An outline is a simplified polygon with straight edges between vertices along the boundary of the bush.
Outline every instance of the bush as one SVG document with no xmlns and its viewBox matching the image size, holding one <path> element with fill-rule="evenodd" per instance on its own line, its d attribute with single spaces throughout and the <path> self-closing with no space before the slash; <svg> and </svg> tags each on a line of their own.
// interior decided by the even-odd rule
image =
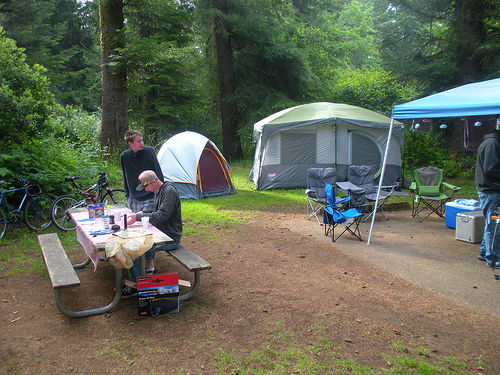
<svg viewBox="0 0 500 375">
<path fill-rule="evenodd" d="M 53 95 L 49 91 L 49 82 L 45 75 L 46 69 L 39 65 L 30 66 L 26 62 L 26 57 L 22 49 L 18 48 L 14 40 L 5 37 L 4 29 L 0 28 L 0 127 L 4 136 L 0 151 L 4 148 L 13 148 L 44 132 L 47 125 L 46 121 L 53 109 L 55 103 Z"/>
<path fill-rule="evenodd" d="M 0 170 L 0 175 L 4 177 L 16 177 L 37 179 L 42 187 L 44 192 L 54 196 L 73 192 L 70 184 L 63 182 L 66 176 L 80 175 L 79 186 L 86 188 L 96 181 L 97 173 L 105 170 L 112 184 L 121 184 L 122 173 L 119 164 L 118 157 L 110 158 L 108 162 L 101 159 L 99 148 L 100 120 L 98 114 L 90 114 L 78 109 L 60 107 L 48 123 L 48 128 L 45 132 L 43 138 L 33 138 L 22 144 L 17 148 L 3 153 L 0 160 L 4 166 Z"/>
<path fill-rule="evenodd" d="M 444 169 L 446 163 L 450 156 L 449 151 L 449 140 L 447 140 L 439 133 L 425 133 L 406 131 L 405 136 L 404 165 L 405 171 L 411 175 L 415 169 L 424 166 L 435 166 Z"/>
</svg>

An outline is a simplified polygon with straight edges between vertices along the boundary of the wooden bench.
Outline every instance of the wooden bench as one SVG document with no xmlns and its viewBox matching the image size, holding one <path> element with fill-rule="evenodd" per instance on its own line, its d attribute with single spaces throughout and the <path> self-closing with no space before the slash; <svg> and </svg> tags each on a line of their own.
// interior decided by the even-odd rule
<svg viewBox="0 0 500 375">
<path fill-rule="evenodd" d="M 194 273 L 194 283 L 189 292 L 185 294 L 179 296 L 179 300 L 186 300 L 193 296 L 199 286 L 200 282 L 200 271 L 210 269 L 212 268 L 210 264 L 199 256 L 190 250 L 184 245 L 180 244 L 177 249 L 166 251 L 171 256 L 176 260 L 188 270 Z"/>
<path fill-rule="evenodd" d="M 50 233 L 48 234 L 44 234 L 38 235 L 38 239 L 46 266 L 54 289 L 57 290 L 64 288 L 79 286 L 80 285 L 80 281 L 71 263 L 68 258 L 64 249 L 56 233 Z"/>
<path fill-rule="evenodd" d="M 74 267 L 69 260 L 63 247 L 56 233 L 50 233 L 48 234 L 42 234 L 38 235 L 38 239 L 51 282 L 54 290 L 54 296 L 56 305 L 60 312 L 70 317 L 82 317 L 104 313 L 108 312 L 117 305 L 121 297 L 121 286 L 122 274 L 121 270 L 117 270 L 116 277 L 117 292 L 112 303 L 102 308 L 79 311 L 72 311 L 65 308 L 61 299 L 61 290 L 67 288 L 75 287 L 80 285 L 80 281 L 75 271 Z"/>
</svg>

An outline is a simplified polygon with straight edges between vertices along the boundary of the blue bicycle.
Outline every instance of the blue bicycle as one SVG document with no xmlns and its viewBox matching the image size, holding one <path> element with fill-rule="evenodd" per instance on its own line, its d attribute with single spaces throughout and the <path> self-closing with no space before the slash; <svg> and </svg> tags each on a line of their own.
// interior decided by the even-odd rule
<svg viewBox="0 0 500 375">
<path fill-rule="evenodd" d="M 50 211 L 52 200 L 47 196 L 42 194 L 42 188 L 33 180 L 18 178 L 14 178 L 15 181 L 23 183 L 23 187 L 0 191 L 0 240 L 5 234 L 9 224 L 18 229 L 23 221 L 30 230 L 39 231 L 45 229 L 51 225 Z M 4 195 L 24 190 L 24 197 L 16 210 L 11 210 Z M 0 181 L 0 187 L 4 185 L 5 181 Z"/>
</svg>

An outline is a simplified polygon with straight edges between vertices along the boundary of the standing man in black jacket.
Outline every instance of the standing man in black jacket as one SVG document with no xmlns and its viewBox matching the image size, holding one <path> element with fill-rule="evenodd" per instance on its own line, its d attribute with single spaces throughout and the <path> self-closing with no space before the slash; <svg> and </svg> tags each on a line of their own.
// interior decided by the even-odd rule
<svg viewBox="0 0 500 375">
<path fill-rule="evenodd" d="M 483 238 L 480 249 L 479 259 L 486 261 L 487 265 L 493 268 L 499 260 L 500 244 L 500 233 L 496 233 L 496 224 L 490 217 L 497 211 L 500 201 L 500 115 L 497 119 L 496 129 L 493 132 L 486 135 L 477 152 L 475 179 L 476 186 L 483 214 L 485 218 L 485 224 Z"/>
<path fill-rule="evenodd" d="M 130 149 L 123 152 L 120 156 L 120 162 L 123 174 L 123 180 L 124 188 L 129 208 L 133 211 L 136 212 L 146 209 L 152 209 L 154 194 L 145 190 L 139 191 L 135 189 L 139 185 L 138 178 L 141 173 L 146 170 L 153 170 L 160 181 L 163 181 L 163 174 L 153 147 L 144 146 L 142 134 L 138 131 L 132 130 L 127 130 L 124 136 L 125 142 L 129 145 Z"/>
</svg>

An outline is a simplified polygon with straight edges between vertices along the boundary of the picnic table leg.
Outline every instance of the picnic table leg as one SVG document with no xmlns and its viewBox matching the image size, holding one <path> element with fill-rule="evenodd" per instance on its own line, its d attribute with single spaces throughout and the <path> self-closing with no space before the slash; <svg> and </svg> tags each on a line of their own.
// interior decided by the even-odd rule
<svg viewBox="0 0 500 375">
<path fill-rule="evenodd" d="M 194 283 L 192 287 L 188 293 L 184 294 L 179 296 L 179 300 L 187 300 L 193 296 L 197 290 L 199 286 L 200 282 L 200 270 L 195 270 L 194 273 Z"/>
<path fill-rule="evenodd" d="M 112 310 L 120 301 L 122 293 L 122 269 L 115 269 L 116 284 L 115 289 L 116 293 L 114 298 L 112 302 L 108 305 L 104 307 L 86 310 L 76 311 L 72 311 L 65 308 L 62 303 L 61 298 L 60 289 L 54 289 L 54 294 L 56 305 L 60 312 L 69 317 L 84 317 L 106 313 Z"/>
</svg>

